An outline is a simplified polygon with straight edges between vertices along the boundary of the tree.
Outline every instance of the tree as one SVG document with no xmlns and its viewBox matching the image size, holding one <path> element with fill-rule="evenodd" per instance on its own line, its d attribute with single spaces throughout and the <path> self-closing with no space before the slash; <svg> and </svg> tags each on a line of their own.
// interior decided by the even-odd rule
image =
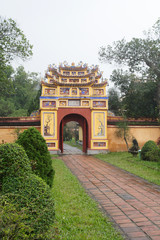
<svg viewBox="0 0 160 240">
<path fill-rule="evenodd" d="M 115 115 L 119 115 L 120 114 L 121 104 L 121 103 L 118 91 L 117 92 L 114 88 L 110 88 L 108 93 L 109 101 L 108 99 L 109 110 L 115 114 Z"/>
<path fill-rule="evenodd" d="M 19 66 L 15 72 L 12 68 L 12 72 L 9 65 L 6 72 L 8 80 L 10 83 L 10 94 L 8 94 L 8 91 L 4 92 L 0 98 L 0 116 L 6 117 L 7 116 L 11 116 L 15 117 L 22 116 L 28 116 L 26 115 L 30 114 L 29 109 L 31 110 L 31 106 L 36 108 L 32 110 L 36 110 L 40 107 L 38 107 L 39 95 L 40 83 L 40 79 L 39 74 L 33 72 L 31 73 L 27 73 L 24 68 L 23 66 Z M 6 85 L 4 83 L 4 90 Z"/>
<path fill-rule="evenodd" d="M 9 62 L 15 58 L 16 57 L 18 57 L 24 60 L 28 58 L 33 54 L 32 52 L 32 48 L 33 46 L 29 44 L 29 42 L 25 36 L 22 30 L 19 28 L 18 27 L 16 23 L 13 19 L 7 19 L 0 17 L 0 60 L 4 62 Z"/>
<path fill-rule="evenodd" d="M 128 124 L 128 123 L 125 117 L 124 117 L 123 121 L 122 121 L 118 123 L 117 124 L 117 129 L 115 133 L 118 138 L 122 138 L 125 142 L 127 147 L 127 150 L 129 150 L 128 139 L 129 141 L 130 135 L 130 130 Z"/>
<path fill-rule="evenodd" d="M 1 97 L 4 96 L 9 95 L 11 94 L 13 89 L 12 87 L 12 83 L 10 79 L 11 76 L 13 72 L 11 71 L 13 70 L 10 64 L 13 59 L 17 58 L 17 57 L 22 59 L 23 60 L 28 59 L 31 55 L 32 57 L 32 48 L 33 46 L 29 44 L 29 42 L 25 36 L 23 32 L 17 25 L 15 21 L 11 19 L 7 19 L 0 17 L 0 87 Z"/>
<path fill-rule="evenodd" d="M 116 72 L 121 75 L 121 79 L 117 77 L 111 79 L 117 84 L 115 85 L 121 86 L 124 91 L 128 89 L 123 88 L 128 85 L 134 80 L 139 81 L 145 83 L 151 81 L 156 84 L 156 88 L 157 90 L 154 96 L 155 97 L 158 109 L 158 113 L 160 114 L 160 18 L 146 34 L 143 39 L 139 38 L 134 38 L 128 42 L 124 39 L 114 42 L 112 46 L 108 45 L 107 47 L 102 47 L 99 52 L 100 60 L 104 62 L 110 63 L 115 62 L 127 68 L 127 71 L 123 72 L 121 69 Z M 116 76 L 115 71 L 113 76 Z M 126 78 L 128 74 L 129 78 Z"/>
</svg>

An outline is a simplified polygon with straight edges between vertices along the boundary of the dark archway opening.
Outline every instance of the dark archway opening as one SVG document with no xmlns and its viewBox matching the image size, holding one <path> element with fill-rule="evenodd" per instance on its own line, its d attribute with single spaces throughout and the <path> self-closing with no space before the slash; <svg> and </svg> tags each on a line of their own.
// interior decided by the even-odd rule
<svg viewBox="0 0 160 240">
<path fill-rule="evenodd" d="M 82 127 L 83 135 L 83 152 L 86 153 L 87 153 L 88 143 L 88 126 L 87 121 L 82 115 L 76 114 L 70 114 L 66 115 L 61 121 L 60 126 L 59 144 L 59 147 L 61 151 L 62 154 L 63 152 L 63 129 L 66 123 L 73 121 L 78 122 L 81 127 Z"/>
</svg>

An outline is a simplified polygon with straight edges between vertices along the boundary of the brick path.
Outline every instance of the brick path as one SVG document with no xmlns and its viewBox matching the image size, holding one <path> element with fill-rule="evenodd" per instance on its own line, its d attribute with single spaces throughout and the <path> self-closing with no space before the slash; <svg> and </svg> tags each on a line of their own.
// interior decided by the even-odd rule
<svg viewBox="0 0 160 240">
<path fill-rule="evenodd" d="M 138 177 L 137 177 L 107 163 L 97 159 L 91 156 L 81 155 L 63 155 L 62 158 L 65 163 L 72 172 L 79 180 L 90 195 L 98 202 L 100 206 L 115 224 L 123 233 L 126 239 L 142 240 L 151 239 L 156 240 L 160 240 L 160 187 L 149 183 Z"/>
</svg>

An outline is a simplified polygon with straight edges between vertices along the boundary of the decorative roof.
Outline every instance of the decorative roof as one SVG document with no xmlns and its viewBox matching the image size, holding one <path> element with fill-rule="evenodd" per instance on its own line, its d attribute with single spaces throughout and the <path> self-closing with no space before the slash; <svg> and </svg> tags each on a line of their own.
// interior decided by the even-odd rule
<svg viewBox="0 0 160 240">
<path fill-rule="evenodd" d="M 52 87 L 63 86 L 68 87 L 66 86 L 71 87 L 76 87 L 74 86 L 78 87 L 82 87 L 91 86 L 93 85 L 94 86 L 95 85 L 95 81 L 91 81 L 86 83 L 75 83 L 77 84 L 73 83 L 64 83 L 58 82 L 54 80 L 53 81 L 52 79 L 53 83 L 47 83 L 43 81 L 41 81 L 41 85 L 42 84 L 48 87 Z"/>
<path fill-rule="evenodd" d="M 58 85 L 68 86 L 72 86 L 75 84 L 65 83 L 60 83 L 60 78 L 72 78 L 76 79 L 88 78 L 91 83 L 93 84 L 93 81 L 98 80 L 96 85 L 96 82 L 95 81 L 96 86 L 104 86 L 106 83 L 103 82 L 102 73 L 99 69 L 99 66 L 97 65 L 88 66 L 87 64 L 83 64 L 83 62 L 78 63 L 78 65 L 75 65 L 75 63 L 72 63 L 70 66 L 66 61 L 62 63 L 57 67 L 54 63 L 54 65 L 49 65 L 45 75 L 45 78 L 49 78 L 53 81 L 56 86 L 58 81 L 59 83 Z M 76 83 L 75 87 L 76 86 L 80 85 L 78 86 L 90 85 L 90 83 L 83 83 L 85 84 Z"/>
</svg>

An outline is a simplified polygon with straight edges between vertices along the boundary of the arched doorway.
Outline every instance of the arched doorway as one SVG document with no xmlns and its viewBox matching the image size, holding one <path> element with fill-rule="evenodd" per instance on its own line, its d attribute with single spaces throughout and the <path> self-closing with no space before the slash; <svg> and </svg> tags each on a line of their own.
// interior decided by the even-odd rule
<svg viewBox="0 0 160 240">
<path fill-rule="evenodd" d="M 59 148 L 61 151 L 62 154 L 63 152 L 63 129 L 65 124 L 71 121 L 74 121 L 80 123 L 78 124 L 82 127 L 83 133 L 83 152 L 85 153 L 87 152 L 88 144 L 88 126 L 86 118 L 79 114 L 67 114 L 66 117 L 65 115 L 61 121 L 59 131 L 59 137 L 60 135 L 59 144 Z"/>
</svg>

